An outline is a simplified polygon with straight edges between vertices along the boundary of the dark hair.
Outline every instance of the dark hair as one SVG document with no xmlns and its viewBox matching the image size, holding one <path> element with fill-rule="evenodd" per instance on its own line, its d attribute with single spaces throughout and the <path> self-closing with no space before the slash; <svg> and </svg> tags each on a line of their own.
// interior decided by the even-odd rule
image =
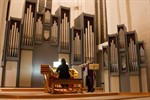
<svg viewBox="0 0 150 100">
<path fill-rule="evenodd" d="M 66 60 L 63 58 L 62 57 L 61 62 L 64 66 L 66 64 Z"/>
</svg>

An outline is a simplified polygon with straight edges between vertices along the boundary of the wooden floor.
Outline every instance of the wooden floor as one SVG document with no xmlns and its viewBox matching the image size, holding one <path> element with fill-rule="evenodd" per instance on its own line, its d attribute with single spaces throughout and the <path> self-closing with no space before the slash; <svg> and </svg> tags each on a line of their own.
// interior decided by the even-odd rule
<svg viewBox="0 0 150 100">
<path fill-rule="evenodd" d="M 51 99 L 56 100 L 150 100 L 150 93 L 106 93 L 102 91 L 98 90 L 95 90 L 97 91 L 90 93 L 92 92 L 86 92 L 86 89 L 83 90 L 83 93 L 66 93 L 68 92 L 61 94 L 63 92 L 58 92 L 55 94 L 48 93 L 44 93 L 44 89 L 42 88 L 0 88 L 0 100 L 9 100 L 9 99 L 13 100 L 11 99 L 15 100 L 13 99 L 22 100 L 27 99 L 38 100 L 36 99 L 41 100 L 47 100 Z"/>
</svg>

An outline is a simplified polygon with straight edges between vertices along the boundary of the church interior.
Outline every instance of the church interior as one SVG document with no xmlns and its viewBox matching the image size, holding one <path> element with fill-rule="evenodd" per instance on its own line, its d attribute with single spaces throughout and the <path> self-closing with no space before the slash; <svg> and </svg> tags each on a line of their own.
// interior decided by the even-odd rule
<svg viewBox="0 0 150 100">
<path fill-rule="evenodd" d="M 0 98 L 5 99 L 42 99 L 55 99 L 60 100 L 64 99 L 73 100 L 89 100 L 93 99 L 98 100 L 125 100 L 129 99 L 150 100 L 150 24 L 150 0 L 0 0 L 0 79 Z M 70 79 L 59 79 L 56 71 L 60 64 L 63 57 L 66 61 L 66 63 L 69 67 Z M 68 84 L 68 87 L 62 87 L 61 84 Z"/>
</svg>

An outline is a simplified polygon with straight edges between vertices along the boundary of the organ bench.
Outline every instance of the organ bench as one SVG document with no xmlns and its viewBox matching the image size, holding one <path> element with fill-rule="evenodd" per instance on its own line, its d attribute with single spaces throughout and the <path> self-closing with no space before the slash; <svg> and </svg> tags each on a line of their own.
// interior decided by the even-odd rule
<svg viewBox="0 0 150 100">
<path fill-rule="evenodd" d="M 54 92 L 54 90 L 57 89 L 62 89 L 64 88 L 59 85 L 62 84 L 67 84 L 70 86 L 67 88 L 71 88 L 72 91 L 76 90 L 81 93 L 82 93 L 82 79 L 77 79 L 73 78 L 67 79 L 60 79 L 57 77 L 59 76 L 54 74 L 54 70 L 48 65 L 41 65 L 41 73 L 44 77 L 44 88 L 45 92 L 55 93 Z"/>
</svg>

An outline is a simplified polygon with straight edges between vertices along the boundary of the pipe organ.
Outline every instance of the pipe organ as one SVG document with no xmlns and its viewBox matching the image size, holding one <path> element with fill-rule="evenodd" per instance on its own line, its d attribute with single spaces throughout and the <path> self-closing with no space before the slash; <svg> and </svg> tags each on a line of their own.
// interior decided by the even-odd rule
<svg viewBox="0 0 150 100">
<path fill-rule="evenodd" d="M 39 0 L 39 4 L 38 7 L 39 5 L 38 10 L 40 12 L 44 11 L 43 10 L 45 5 L 43 4 L 45 4 L 45 0 Z"/>
<path fill-rule="evenodd" d="M 42 41 L 43 27 L 43 14 L 39 13 L 37 13 L 36 22 L 36 27 L 35 31 L 36 29 L 35 34 L 35 43 L 40 43 L 40 45 Z"/>
<path fill-rule="evenodd" d="M 119 68 L 118 63 L 118 48 L 117 39 L 117 35 L 116 34 L 114 35 L 109 35 L 108 40 L 109 38 L 109 52 L 110 56 L 109 54 L 110 58 L 109 56 L 110 64 L 110 71 L 112 74 L 117 72 L 118 74 L 119 71 L 118 66 Z"/>
<path fill-rule="evenodd" d="M 104 77 L 107 78 L 103 81 L 105 81 L 105 84 L 109 84 L 109 91 L 112 92 L 133 92 L 148 91 L 147 88 L 147 79 L 146 81 L 144 77 L 148 78 L 147 77 L 145 73 L 146 73 L 146 66 L 144 50 L 145 50 L 144 47 L 143 42 L 137 42 L 136 32 L 134 31 L 126 32 L 126 28 L 122 23 L 121 25 L 117 25 L 118 34 L 114 34 L 108 35 L 108 47 L 106 46 L 103 47 L 102 52 L 103 61 Z M 118 86 L 116 90 L 113 87 L 114 85 Z M 107 55 L 108 57 L 108 63 L 107 60 Z M 108 54 L 107 51 L 107 47 L 108 49 Z M 106 67 L 108 64 L 108 68 Z M 113 81 L 114 80 L 116 81 Z"/>
<path fill-rule="evenodd" d="M 18 61 L 19 59 L 20 45 L 20 38 L 21 34 L 20 36 L 21 29 L 20 31 L 21 23 L 21 19 L 11 18 L 13 17 L 11 17 L 9 25 L 8 33 L 6 34 L 8 34 L 7 39 L 8 37 L 7 41 L 8 39 L 7 44 L 7 59 L 11 60 L 11 58 L 17 58 Z"/>
<path fill-rule="evenodd" d="M 60 7 L 53 16 L 51 13 L 51 9 L 46 7 L 42 10 L 44 11 L 42 14 L 41 10 L 43 6 L 41 6 L 40 11 L 41 12 L 36 12 L 36 0 L 25 0 L 24 12 L 22 20 L 22 25 L 21 23 L 21 19 L 13 18 L 11 17 L 10 21 L 7 22 L 4 48 L 3 59 L 2 87 L 3 86 L 7 86 L 10 82 L 8 80 L 6 85 L 5 82 L 5 78 L 6 80 L 5 73 L 7 77 L 9 72 L 6 68 L 9 68 L 11 64 L 13 64 L 12 68 L 16 71 L 16 74 L 11 73 L 16 81 L 12 82 L 14 87 L 42 86 L 42 83 L 40 78 L 37 72 L 34 72 L 39 70 L 37 62 L 50 64 L 57 59 L 57 60 L 63 56 L 65 55 L 68 61 L 72 61 L 68 64 L 74 65 L 78 65 L 83 63 L 89 61 L 93 63 L 96 62 L 95 53 L 96 55 L 96 47 L 94 27 L 94 17 L 95 16 L 83 13 L 74 21 L 80 25 L 75 24 L 77 25 L 71 29 L 70 28 L 70 8 L 61 6 Z M 35 83 L 39 83 L 38 85 Z M 23 81 L 26 80 L 26 82 Z M 28 70 L 23 70 L 26 69 Z"/>
<path fill-rule="evenodd" d="M 45 8 L 44 17 L 44 23 L 46 24 L 50 24 L 50 19 L 51 21 L 50 17 L 51 19 L 51 9 L 49 8 Z"/>
<path fill-rule="evenodd" d="M 51 45 L 58 45 L 58 39 L 59 25 L 59 20 L 57 16 L 52 15 L 51 18 L 51 40 L 50 41 Z"/>
<path fill-rule="evenodd" d="M 86 61 L 89 60 L 93 62 L 95 61 L 95 52 L 96 54 L 95 49 L 95 39 L 94 24 L 94 18 L 93 16 L 88 14 L 83 13 L 80 15 L 75 20 L 75 26 L 78 27 L 82 27 L 83 29 L 83 56 L 84 62 L 88 62 Z"/>
<path fill-rule="evenodd" d="M 70 8 L 64 7 L 61 6 L 56 12 L 56 15 L 59 16 L 60 16 L 60 23 L 59 38 L 59 52 L 70 53 Z"/>
<path fill-rule="evenodd" d="M 33 45 L 33 40 L 34 30 L 35 24 L 34 26 L 35 19 L 36 5 L 35 3 L 27 0 L 26 2 L 24 14 L 23 23 L 23 28 L 22 32 L 23 30 L 22 37 L 22 45 L 23 49 L 25 47 L 32 47 Z"/>
<path fill-rule="evenodd" d="M 72 59 L 71 63 L 74 64 L 81 64 L 82 62 L 82 33 L 81 29 L 73 27 L 71 30 L 72 34 L 71 32 L 72 36 L 71 35 L 72 39 L 71 37 L 72 42 L 71 42 L 72 44 L 71 47 L 72 45 L 71 50 L 71 57 L 72 55 L 71 61 Z"/>
<path fill-rule="evenodd" d="M 137 45 L 135 37 L 135 32 L 128 32 L 127 35 L 127 41 L 128 49 L 129 57 L 128 55 L 129 63 L 129 68 L 130 72 L 138 72 L 139 68 L 138 67 L 137 51 Z"/>
</svg>

